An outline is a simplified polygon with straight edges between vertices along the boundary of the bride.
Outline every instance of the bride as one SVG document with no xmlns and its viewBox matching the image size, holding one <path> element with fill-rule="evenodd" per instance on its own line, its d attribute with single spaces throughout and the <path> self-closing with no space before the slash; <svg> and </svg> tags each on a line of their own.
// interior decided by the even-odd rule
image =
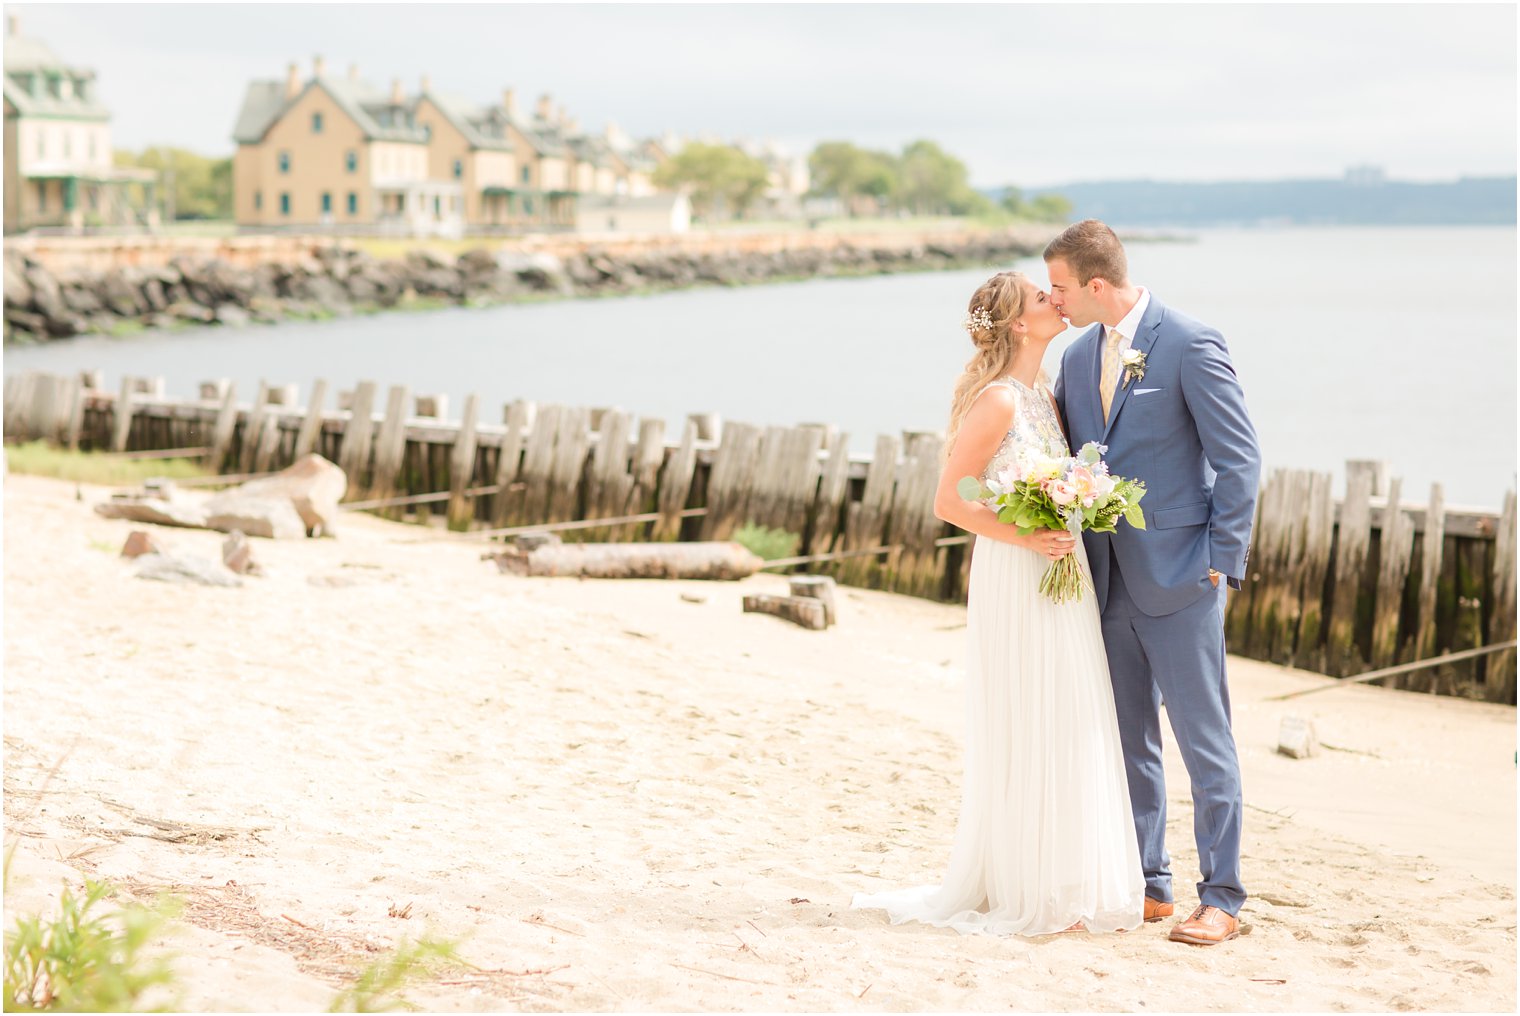
<svg viewBox="0 0 1520 1016">
<path fill-rule="evenodd" d="M 977 349 L 955 389 L 949 426 L 948 457 L 936 493 L 935 515 L 976 535 L 969 584 L 965 770 L 960 817 L 943 884 L 855 896 L 853 907 L 885 910 L 893 924 L 914 920 L 967 933 L 1039 935 L 1084 929 L 1095 932 L 1134 929 L 1143 922 L 1144 885 L 1097 605 L 1090 589 L 1080 600 L 1058 605 L 1037 591 L 1047 565 L 1073 552 L 1089 576 L 1083 545 L 1070 532 L 1039 531 L 1022 537 L 983 503 L 963 501 L 955 488 L 964 475 L 993 480 L 1026 449 L 1061 457 L 1070 453 L 1041 363 L 1048 345 L 1066 326 L 1046 295 L 1020 272 L 1002 272 L 985 282 L 971 298 L 966 326 Z"/>
</svg>

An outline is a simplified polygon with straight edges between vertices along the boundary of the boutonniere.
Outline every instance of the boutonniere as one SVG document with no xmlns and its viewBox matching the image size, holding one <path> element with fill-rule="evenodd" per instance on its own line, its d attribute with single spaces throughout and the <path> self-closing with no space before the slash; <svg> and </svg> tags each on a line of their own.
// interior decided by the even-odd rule
<svg viewBox="0 0 1520 1016">
<path fill-rule="evenodd" d="M 1131 382 L 1135 382 L 1143 380 L 1146 370 L 1146 355 L 1144 351 L 1131 348 L 1121 353 L 1121 362 L 1123 369 L 1123 383 L 1122 387 L 1127 388 Z"/>
</svg>

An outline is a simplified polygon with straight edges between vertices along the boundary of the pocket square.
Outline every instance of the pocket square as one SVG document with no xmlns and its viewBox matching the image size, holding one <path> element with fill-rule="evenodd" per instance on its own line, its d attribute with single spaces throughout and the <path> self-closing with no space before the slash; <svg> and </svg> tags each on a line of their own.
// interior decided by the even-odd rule
<svg viewBox="0 0 1520 1016">
<path fill-rule="evenodd" d="M 1163 391 L 1159 388 L 1136 388 L 1133 394 L 1137 396 L 1154 392 Z"/>
</svg>

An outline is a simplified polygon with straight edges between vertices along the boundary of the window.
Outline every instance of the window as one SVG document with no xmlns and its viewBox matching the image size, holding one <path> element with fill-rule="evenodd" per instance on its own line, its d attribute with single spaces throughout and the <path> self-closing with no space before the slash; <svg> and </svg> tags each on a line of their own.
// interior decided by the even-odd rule
<svg viewBox="0 0 1520 1016">
<path fill-rule="evenodd" d="M 532 196 L 525 196 L 523 200 L 523 210 L 525 214 L 530 215 L 534 214 L 534 202 Z"/>
<path fill-rule="evenodd" d="M 290 171 L 291 160 L 289 151 L 280 151 L 278 158 L 279 172 L 283 174 Z"/>
<path fill-rule="evenodd" d="M 47 181 L 37 181 L 37 210 L 44 213 L 47 209 Z"/>
<path fill-rule="evenodd" d="M 311 119 L 313 133 L 321 133 L 323 128 L 323 118 L 321 112 L 313 112 Z"/>
<path fill-rule="evenodd" d="M 463 162 L 459 159 L 455 159 L 453 162 L 453 175 L 455 179 L 461 179 L 463 175 Z"/>
<path fill-rule="evenodd" d="M 332 197 L 330 192 L 321 192 L 321 210 L 323 214 L 330 214 L 332 210 Z"/>
<path fill-rule="evenodd" d="M 255 191 L 253 197 L 253 206 L 256 211 L 262 210 L 262 191 Z"/>
<path fill-rule="evenodd" d="M 523 166 L 521 172 L 521 179 L 522 183 L 527 184 L 531 182 L 531 167 L 527 166 Z"/>
<path fill-rule="evenodd" d="M 358 164 L 357 153 L 351 150 L 346 153 L 345 162 L 346 168 L 348 172 L 353 173 L 357 171 Z"/>
<path fill-rule="evenodd" d="M 422 131 L 424 139 L 425 140 L 430 142 L 432 133 L 431 123 L 422 125 Z"/>
<path fill-rule="evenodd" d="M 358 195 L 354 192 L 349 192 L 347 196 L 347 208 L 348 214 L 352 216 L 358 214 Z"/>
<path fill-rule="evenodd" d="M 291 205 L 289 192 L 282 192 L 280 196 L 280 211 L 282 215 L 289 216 Z"/>
</svg>

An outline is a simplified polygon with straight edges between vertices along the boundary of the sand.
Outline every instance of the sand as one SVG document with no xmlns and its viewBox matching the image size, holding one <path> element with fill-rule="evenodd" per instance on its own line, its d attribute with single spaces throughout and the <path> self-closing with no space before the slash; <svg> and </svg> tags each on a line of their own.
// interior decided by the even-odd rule
<svg viewBox="0 0 1520 1016">
<path fill-rule="evenodd" d="M 1353 686 L 1281 704 L 1268 697 L 1327 680 L 1232 657 L 1231 683 L 1246 792 L 1244 936 L 1212 950 L 1168 943 L 1166 922 L 1123 936 L 1068 935 L 1036 940 L 969 938 L 848 909 L 853 892 L 935 880 L 946 858 L 958 807 L 964 608 L 864 590 L 841 590 L 839 624 L 820 634 L 739 610 L 744 593 L 785 590 L 775 575 L 729 584 L 508 578 L 480 558 L 482 546 L 364 516 L 351 517 L 336 540 L 253 544 L 267 574 L 233 590 L 140 581 L 116 554 L 133 525 L 93 515 L 103 489 L 13 475 L 4 480 L 6 841 L 20 843 L 5 902 L 7 918 L 52 904 L 63 881 L 107 877 L 144 896 L 171 888 L 187 905 L 174 946 L 187 1010 L 324 1010 L 355 965 L 404 937 L 429 932 L 466 938 L 461 952 L 475 965 L 408 994 L 432 1010 L 1109 1010 L 1182 1011 L 1515 1010 L 1516 712 L 1511 708 Z M 1184 770 L 1169 744 L 1169 836 L 1181 912 L 1196 904 L 1191 804 Z M 1274 753 L 1279 722 L 1289 713 L 1314 719 L 1327 750 L 1303 761 Z M 156 529 L 175 549 L 219 558 L 220 533 Z"/>
</svg>

